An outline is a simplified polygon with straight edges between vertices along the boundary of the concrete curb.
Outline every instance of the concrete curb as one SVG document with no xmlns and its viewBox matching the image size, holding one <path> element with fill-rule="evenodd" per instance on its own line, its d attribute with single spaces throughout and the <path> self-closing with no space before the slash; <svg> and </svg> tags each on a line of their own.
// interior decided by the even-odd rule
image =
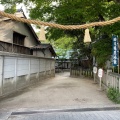
<svg viewBox="0 0 120 120">
<path fill-rule="evenodd" d="M 99 108 L 95 107 L 97 108 L 83 108 L 69 109 L 52 109 L 40 110 L 26 111 L 12 112 L 11 115 L 18 115 L 31 114 L 44 113 L 48 113 L 61 112 L 81 112 L 94 111 L 109 111 L 116 110 L 120 110 L 120 107 L 103 107 Z"/>
</svg>

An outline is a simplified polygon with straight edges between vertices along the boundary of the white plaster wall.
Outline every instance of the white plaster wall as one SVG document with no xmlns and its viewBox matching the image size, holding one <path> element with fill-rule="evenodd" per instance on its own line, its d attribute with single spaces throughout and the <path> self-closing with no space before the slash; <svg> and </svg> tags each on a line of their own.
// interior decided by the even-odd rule
<svg viewBox="0 0 120 120">
<path fill-rule="evenodd" d="M 3 58 L 4 57 L 0 56 L 0 96 L 2 93 L 2 79 L 3 67 Z"/>
<path fill-rule="evenodd" d="M 51 61 L 50 60 L 46 60 L 46 69 L 47 71 L 50 70 L 51 66 Z"/>
<path fill-rule="evenodd" d="M 31 59 L 31 63 L 30 67 L 31 65 L 30 72 L 31 73 L 38 73 L 39 71 L 39 59 Z"/>
<path fill-rule="evenodd" d="M 52 55 L 49 49 L 45 50 L 45 57 L 47 58 L 51 58 L 52 56 Z"/>
<path fill-rule="evenodd" d="M 11 78 L 15 76 L 15 57 L 4 57 L 4 68 L 3 72 L 4 74 L 3 73 L 4 78 Z"/>
<path fill-rule="evenodd" d="M 44 56 L 43 52 L 39 51 L 33 51 L 33 55 L 40 57 L 44 57 Z"/>
<path fill-rule="evenodd" d="M 52 55 L 49 49 L 48 49 L 44 51 L 44 53 L 43 52 L 39 50 L 35 51 L 34 49 L 33 54 L 34 55 L 39 57 L 52 58 Z M 43 54 L 45 53 L 45 55 Z"/>
<path fill-rule="evenodd" d="M 51 61 L 51 69 L 54 69 L 55 67 L 55 61 Z"/>
<path fill-rule="evenodd" d="M 26 24 L 19 22 L 15 22 L 14 29 L 13 30 L 26 36 L 27 36 L 25 39 L 25 43 L 24 43 L 26 47 L 29 47 L 37 45 L 36 41 L 32 33 L 31 31 L 30 33 L 30 30 L 27 26 Z"/>
<path fill-rule="evenodd" d="M 36 56 L 37 56 L 37 51 L 33 51 L 33 55 Z"/>
<path fill-rule="evenodd" d="M 3 68 L 4 66 L 3 71 L 3 80 L 2 84 L 3 82 L 2 87 L 2 94 L 8 94 L 9 92 L 13 92 L 16 86 L 15 84 L 16 80 L 15 78 L 16 70 L 15 65 L 16 67 L 16 58 L 14 57 L 6 57 L 5 55 L 4 59 L 4 63 Z"/>
<path fill-rule="evenodd" d="M 14 56 L 10 56 L 8 53 L 8 57 L 6 54 L 4 57 L 0 55 L 0 96 L 5 95 L 7 95 L 19 89 L 21 89 L 29 85 L 30 84 L 37 82 L 43 77 L 42 79 L 44 79 L 46 78 L 54 75 L 55 74 L 47 71 L 51 71 L 51 66 L 53 67 L 55 62 L 54 59 L 39 58 L 33 57 L 26 57 L 24 54 L 24 57 L 21 57 L 15 54 Z M 48 73 L 50 74 L 47 74 Z"/>
<path fill-rule="evenodd" d="M 40 72 L 46 71 L 46 59 L 40 59 Z"/>
<path fill-rule="evenodd" d="M 30 74 L 29 73 L 29 59 L 27 58 L 18 58 L 17 61 L 17 76 L 26 75 Z"/>
<path fill-rule="evenodd" d="M 9 21 L 5 22 L 0 22 L 0 41 L 3 41 L 7 42 L 12 43 L 13 37 L 13 28 L 14 26 L 12 21 Z"/>
</svg>

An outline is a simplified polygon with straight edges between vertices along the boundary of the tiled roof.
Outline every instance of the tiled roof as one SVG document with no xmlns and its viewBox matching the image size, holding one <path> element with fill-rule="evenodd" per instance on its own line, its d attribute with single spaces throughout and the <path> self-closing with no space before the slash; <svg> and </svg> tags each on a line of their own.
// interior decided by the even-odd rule
<svg viewBox="0 0 120 120">
<path fill-rule="evenodd" d="M 51 47 L 51 45 L 49 44 L 42 44 L 32 47 L 32 49 L 46 49 Z"/>
<path fill-rule="evenodd" d="M 56 54 L 52 46 L 53 45 L 47 44 L 45 44 L 41 43 L 41 44 L 30 48 L 33 50 L 42 50 L 49 49 L 50 51 L 53 55 L 54 56 L 56 56 Z"/>
</svg>

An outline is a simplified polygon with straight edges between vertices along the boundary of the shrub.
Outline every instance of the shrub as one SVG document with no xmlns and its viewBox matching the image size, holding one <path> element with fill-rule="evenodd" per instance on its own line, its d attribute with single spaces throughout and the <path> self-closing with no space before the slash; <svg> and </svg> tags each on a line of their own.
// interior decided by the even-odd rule
<svg viewBox="0 0 120 120">
<path fill-rule="evenodd" d="M 108 92 L 107 90 L 107 95 L 109 99 L 116 103 L 120 103 L 120 95 L 119 91 L 113 88 L 109 88 Z"/>
</svg>

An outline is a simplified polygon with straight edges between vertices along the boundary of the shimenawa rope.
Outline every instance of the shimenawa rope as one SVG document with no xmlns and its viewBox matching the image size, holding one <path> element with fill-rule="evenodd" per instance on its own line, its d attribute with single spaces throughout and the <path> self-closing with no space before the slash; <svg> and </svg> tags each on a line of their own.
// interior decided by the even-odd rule
<svg viewBox="0 0 120 120">
<path fill-rule="evenodd" d="M 10 18 L 10 19 L 25 23 L 31 24 L 42 25 L 51 27 L 56 28 L 70 30 L 80 29 L 84 29 L 95 26 L 104 26 L 112 24 L 116 22 L 120 21 L 120 17 L 118 17 L 108 21 L 98 22 L 94 22 L 86 24 L 80 25 L 62 25 L 54 23 L 45 22 L 36 20 L 32 20 L 23 18 L 17 17 L 15 15 L 3 12 L 4 11 L 0 11 L 0 16 L 2 16 Z"/>
</svg>

